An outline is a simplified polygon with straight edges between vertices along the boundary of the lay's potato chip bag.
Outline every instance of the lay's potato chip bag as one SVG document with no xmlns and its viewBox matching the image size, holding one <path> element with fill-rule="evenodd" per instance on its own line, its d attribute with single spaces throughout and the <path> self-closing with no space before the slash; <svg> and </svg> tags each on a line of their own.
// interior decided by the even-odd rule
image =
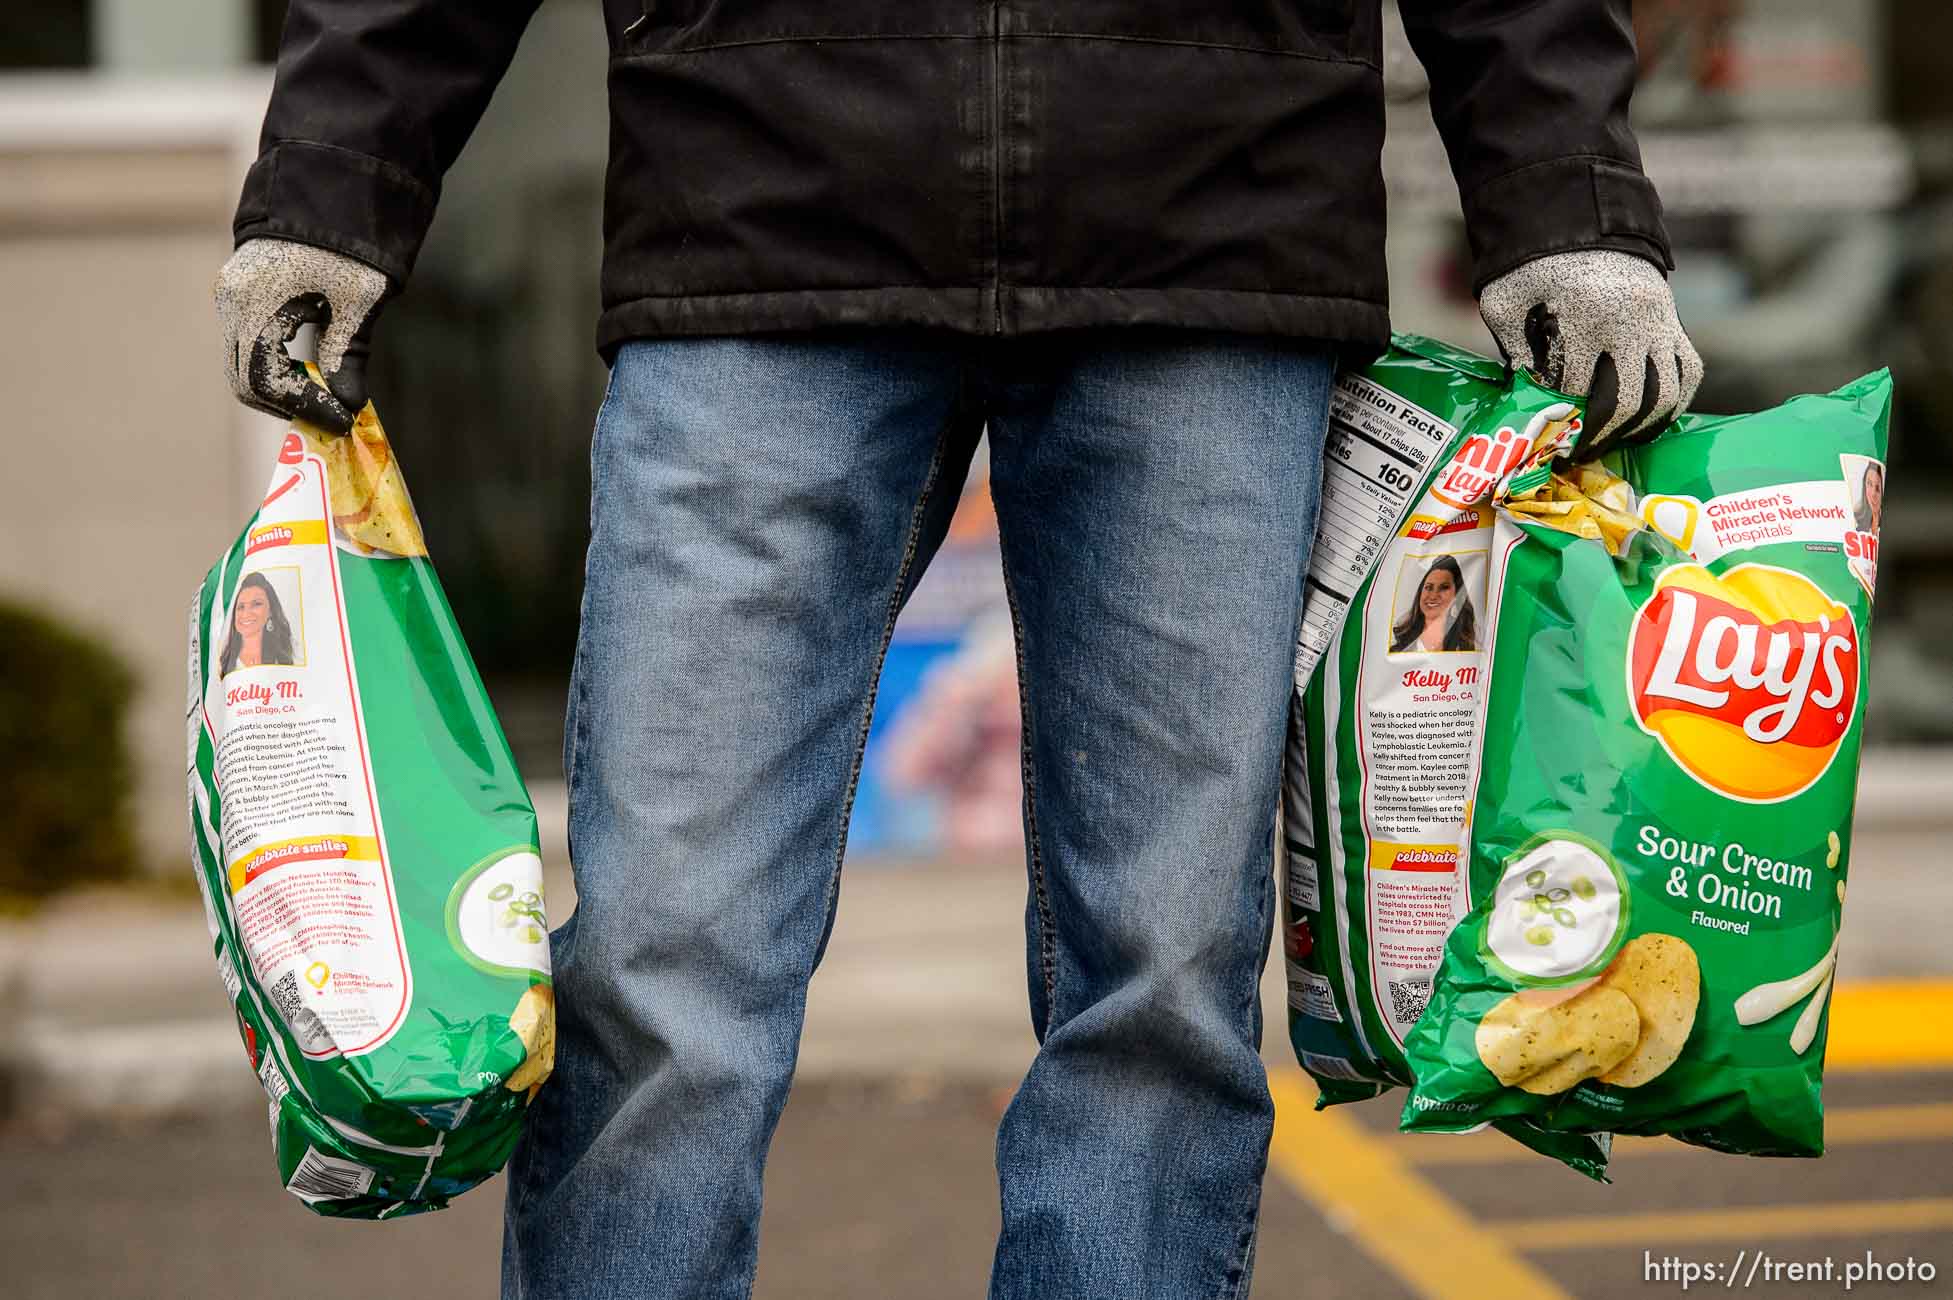
<svg viewBox="0 0 1953 1300">
<path fill-rule="evenodd" d="M 518 1138 L 526 1109 L 554 1062 L 554 1008 L 535 814 L 435 575 L 396 458 L 369 404 L 348 436 L 294 424 L 282 442 L 263 503 L 197 591 L 189 618 L 188 783 L 193 852 L 219 975 L 232 1002 L 248 1061 L 265 1088 L 279 1179 L 319 1215 L 376 1219 L 434 1209 L 500 1170 Z"/>
<path fill-rule="evenodd" d="M 1495 494 L 1483 624 L 1492 659 L 1463 842 L 1468 909 L 1447 940 L 1429 1004 L 1404 1043 L 1414 1084 L 1402 1115 L 1405 1130 L 1456 1131 L 1519 1120 L 1551 1134 L 1665 1134 L 1723 1151 L 1814 1156 L 1823 1150 L 1821 1091 L 1825 1028 L 1848 873 L 1882 503 L 1891 378 L 1884 372 L 1750 416 L 1686 416 L 1658 439 L 1584 468 L 1554 462 L 1570 439 L 1540 438 Z M 1520 377 L 1485 419 L 1520 432 L 1579 417 L 1571 402 Z"/>
<path fill-rule="evenodd" d="M 1509 380 L 1501 364 L 1428 339 L 1399 334 L 1385 357 L 1340 377 L 1332 398 L 1320 517 L 1305 597 L 1284 776 L 1282 924 L 1292 1045 L 1325 1105 L 1366 1099 L 1412 1081 L 1402 1044 L 1425 1007 L 1446 934 L 1460 913 L 1460 850 L 1491 657 L 1484 611 L 1494 528 L 1493 495 L 1529 455 L 1536 440 L 1558 436 L 1574 409 L 1566 404 L 1536 427 L 1510 427 L 1493 417 L 1505 408 Z M 1542 1133 L 1521 1117 L 1499 1127 L 1596 1176 L 1605 1168 L 1607 1137 Z"/>
</svg>

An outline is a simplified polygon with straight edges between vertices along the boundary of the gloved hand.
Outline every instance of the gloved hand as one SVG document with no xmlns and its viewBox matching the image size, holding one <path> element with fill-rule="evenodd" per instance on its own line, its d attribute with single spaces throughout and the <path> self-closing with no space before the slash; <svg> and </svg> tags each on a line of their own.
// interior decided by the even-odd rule
<svg viewBox="0 0 1953 1300">
<path fill-rule="evenodd" d="M 1524 264 L 1487 284 L 1480 296 L 1480 312 L 1510 364 L 1528 366 L 1547 386 L 1587 399 L 1583 432 L 1572 454 L 1575 460 L 1593 459 L 1621 444 L 1650 440 L 1692 400 L 1703 373 L 1702 362 L 1680 325 L 1668 283 L 1656 265 L 1632 254 L 1609 250 L 1585 250 L 1544 256 Z"/>
<path fill-rule="evenodd" d="M 367 400 L 364 371 L 373 323 L 391 285 L 382 273 L 354 259 L 321 248 L 279 239 L 262 238 L 245 241 L 224 265 L 213 286 L 226 352 L 226 365 L 232 390 L 245 405 L 286 418 L 301 418 L 337 433 L 348 431 Z M 322 389 L 285 350 L 301 324 L 319 325 L 318 365 L 327 387 Z"/>
</svg>

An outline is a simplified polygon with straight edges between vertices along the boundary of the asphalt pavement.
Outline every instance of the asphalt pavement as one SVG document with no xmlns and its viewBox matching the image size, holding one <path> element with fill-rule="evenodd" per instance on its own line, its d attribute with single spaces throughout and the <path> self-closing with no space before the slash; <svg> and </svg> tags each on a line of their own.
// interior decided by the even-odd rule
<svg viewBox="0 0 1953 1300">
<path fill-rule="evenodd" d="M 1265 1186 L 1254 1294 L 1263 1300 L 1397 1300 L 1401 1296 L 1623 1299 L 1681 1293 L 1680 1265 L 1730 1267 L 1741 1251 L 1783 1263 L 1832 1260 L 1836 1285 L 1751 1282 L 1744 1293 L 1778 1298 L 1843 1294 L 1841 1269 L 1869 1254 L 1883 1264 L 1929 1263 L 1942 1272 L 1933 1280 L 1857 1288 L 1895 1296 L 1953 1296 L 1953 1233 L 1944 1206 L 1953 1161 L 1953 1074 L 1843 1074 L 1829 1084 L 1834 1110 L 1876 1135 L 1864 1117 L 1904 1110 L 1905 1122 L 1884 1127 L 1883 1135 L 1838 1142 L 1823 1161 L 1747 1161 L 1660 1141 L 1623 1142 L 1614 1185 L 1603 1188 L 1504 1141 L 1411 1137 L 1391 1132 L 1395 1108 L 1386 1101 L 1339 1109 L 1334 1118 L 1284 1110 L 1292 1150 L 1336 1189 L 1319 1198 L 1277 1166 Z M 75 1123 L 17 1122 L 0 1130 L 6 1212 L 0 1213 L 0 1258 L 9 1300 L 479 1300 L 496 1294 L 502 1183 L 484 1184 L 445 1212 L 379 1224 L 315 1219 L 278 1187 L 266 1144 L 261 1103 L 246 1101 L 175 1117 Z M 994 1129 L 1008 1089 L 959 1080 L 914 1076 L 861 1082 L 833 1078 L 796 1085 L 769 1160 L 757 1300 L 976 1299 L 983 1296 L 998 1219 L 993 1168 Z M 1418 1286 L 1371 1250 L 1379 1235 L 1434 1262 L 1442 1280 Z M 1460 1261 L 1486 1250 L 1520 1272 L 1494 1291 Z M 1406 1198 L 1376 1199 L 1393 1169 L 1423 1187 Z M 1430 1204 L 1449 1205 L 1478 1243 L 1437 1222 Z"/>
<path fill-rule="evenodd" d="M 1499 1300 L 1645 1296 L 1712 1284 L 1764 1295 L 1841 1295 L 1848 1264 L 1913 1265 L 1910 1279 L 1856 1285 L 1888 1295 L 1953 1295 L 1953 957 L 1944 936 L 1953 890 L 1944 847 L 1953 817 L 1944 759 L 1868 771 L 1854 851 L 1852 914 L 1885 917 L 1876 939 L 1844 944 L 1827 1094 L 1832 1152 L 1820 1161 L 1744 1160 L 1661 1142 L 1622 1142 L 1611 1188 L 1591 1183 L 1492 1135 L 1446 1138 L 1396 1135 L 1389 1100 L 1312 1114 L 1307 1082 L 1286 1058 L 1278 961 L 1264 991 L 1279 1129 L 1266 1188 L 1254 1294 L 1260 1297 L 1494 1296 Z M 378 1225 L 316 1220 L 275 1185 L 257 1084 L 243 1063 L 194 901 L 98 892 L 61 901 L 29 924 L 0 925 L 0 1269 L 6 1297 L 477 1297 L 493 1295 L 499 1248 L 499 1183 L 484 1185 L 445 1213 Z M 802 1069 L 770 1159 L 758 1293 L 764 1299 L 982 1296 L 996 1229 L 994 1125 L 1034 1047 L 1025 1013 L 1021 867 L 998 864 L 862 864 L 849 864 L 835 936 L 810 998 Z M 560 864 L 561 791 L 538 790 L 549 862 Z M 1791 1282 L 1786 1268 L 1828 1262 L 1833 1278 Z M 559 918 L 572 891 L 558 866 L 548 891 Z"/>
</svg>

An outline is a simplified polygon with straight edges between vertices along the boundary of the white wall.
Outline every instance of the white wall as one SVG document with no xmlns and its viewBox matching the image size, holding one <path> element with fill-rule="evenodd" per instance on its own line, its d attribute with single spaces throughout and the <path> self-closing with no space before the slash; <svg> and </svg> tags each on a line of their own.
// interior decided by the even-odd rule
<svg viewBox="0 0 1953 1300">
<path fill-rule="evenodd" d="M 152 73 L 229 70 L 248 60 L 254 18 L 248 0 L 93 0 L 92 53 L 97 66 L 123 71 Z"/>
<path fill-rule="evenodd" d="M 140 845 L 148 867 L 180 867 L 188 858 L 184 811 L 185 616 L 191 592 L 255 503 L 279 426 L 236 407 L 222 381 L 209 284 L 229 249 L 229 216 L 269 90 L 264 78 L 194 84 L 33 77 L 0 81 L 0 447 L 0 483 L 0 597 L 33 603 L 109 639 L 138 673 L 141 691 L 131 719 Z"/>
</svg>

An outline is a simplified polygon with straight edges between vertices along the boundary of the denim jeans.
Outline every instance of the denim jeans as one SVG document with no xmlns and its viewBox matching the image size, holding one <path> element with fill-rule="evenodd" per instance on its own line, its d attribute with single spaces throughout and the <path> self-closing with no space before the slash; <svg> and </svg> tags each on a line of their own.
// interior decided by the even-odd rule
<svg viewBox="0 0 1953 1300">
<path fill-rule="evenodd" d="M 508 1176 L 503 1295 L 521 1300 L 746 1298 L 753 1285 L 764 1159 L 793 1074 L 807 988 L 833 925 L 848 814 L 883 656 L 899 611 L 945 533 L 973 448 L 985 427 L 1023 693 L 1028 987 L 1039 1052 L 1003 1118 L 996 1147 L 1003 1223 L 989 1288 L 996 1300 L 1172 1300 L 1246 1295 L 1273 1109 L 1260 1062 L 1258 984 L 1271 930 L 1273 827 L 1300 599 L 1315 519 L 1332 358 L 1323 347 L 1274 338 L 1132 327 L 1000 340 L 900 328 L 638 341 L 618 354 L 593 441 L 592 535 L 565 744 L 577 910 L 551 938 L 560 1018 L 556 1073 L 537 1100 Z"/>
</svg>

